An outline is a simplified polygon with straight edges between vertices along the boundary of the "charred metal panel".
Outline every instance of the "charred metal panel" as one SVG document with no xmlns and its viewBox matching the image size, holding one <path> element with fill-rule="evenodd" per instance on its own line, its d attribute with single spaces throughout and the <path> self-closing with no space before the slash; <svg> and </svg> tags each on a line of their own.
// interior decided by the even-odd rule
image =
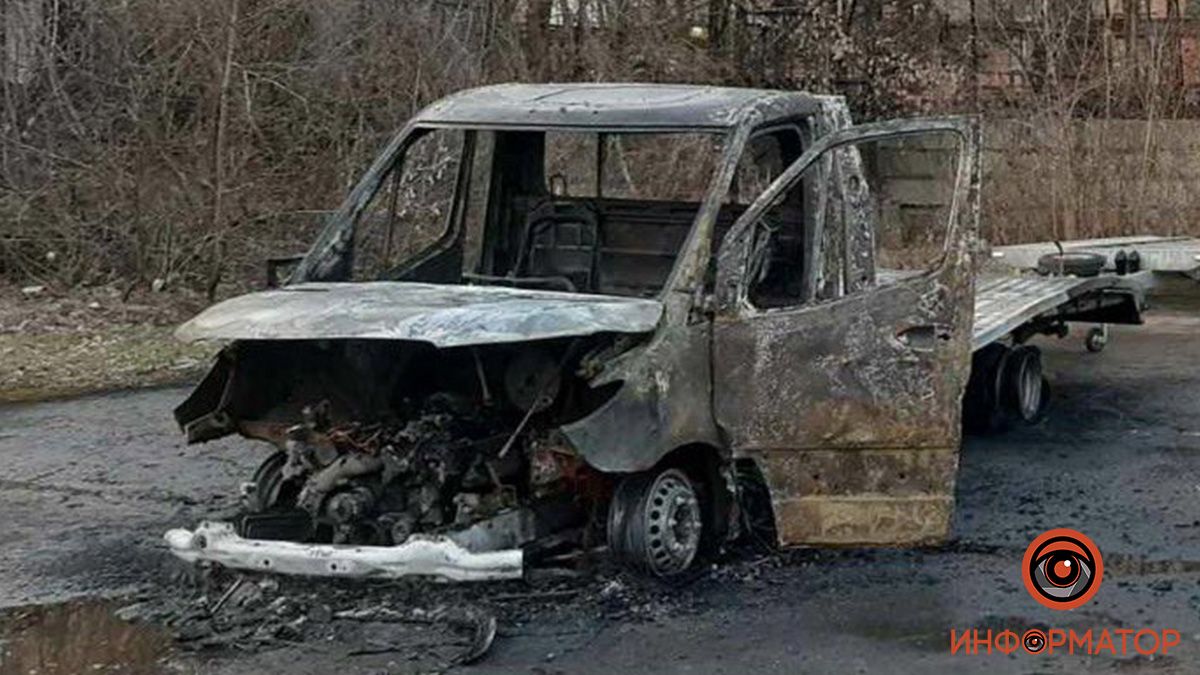
<svg viewBox="0 0 1200 675">
<path fill-rule="evenodd" d="M 949 493 L 925 497 L 900 498 L 883 495 L 862 495 L 814 498 L 803 497 L 785 501 L 775 506 L 780 542 L 792 544 L 821 545 L 904 545 L 931 544 L 943 541 L 948 536 L 953 505 L 953 485 Z"/>
<path fill-rule="evenodd" d="M 783 449 L 836 447 L 853 448 L 944 448 L 957 442 L 960 391 L 969 358 L 969 342 L 943 339 L 929 350 L 918 350 L 904 344 L 897 336 L 907 327 L 943 324 L 948 335 L 968 331 L 970 314 L 941 294 L 949 288 L 939 285 L 922 294 L 928 280 L 920 279 L 796 311 L 769 312 L 735 321 L 720 321 L 715 328 L 719 344 L 717 414 L 736 448 Z"/>
<path fill-rule="evenodd" d="M 799 495 L 794 498 L 780 501 L 776 507 L 777 527 L 781 541 L 823 545 L 882 544 L 937 541 L 946 537 L 953 507 L 953 493 L 958 460 L 957 450 L 863 450 L 852 452 L 821 450 L 758 453 L 756 458 L 772 494 Z"/>
<path fill-rule="evenodd" d="M 783 469 L 775 479 L 781 488 L 814 497 L 832 497 L 852 495 L 859 493 L 878 493 L 902 498 L 938 495 L 944 493 L 948 485 L 952 485 L 957 468 L 957 456 L 953 451 L 895 450 L 863 450 L 849 453 L 836 450 L 811 450 L 800 452 L 786 452 L 770 464 L 777 469 Z"/>
<path fill-rule="evenodd" d="M 379 189 L 383 177 L 408 145 L 431 128 L 470 127 L 477 129 L 539 130 L 580 128 L 592 131 L 712 130 L 731 129 L 739 139 L 726 147 L 724 173 L 715 179 L 696 223 L 713 217 L 727 190 L 729 179 L 751 127 L 768 120 L 821 115 L 824 106 L 846 107 L 843 98 L 795 92 L 712 87 L 699 85 L 577 84 L 505 84 L 466 90 L 437 101 L 421 111 L 392 138 L 336 212 L 331 216 L 321 234 L 292 275 L 291 282 L 347 280 L 355 220 Z M 693 238 L 697 244 L 681 251 L 680 262 L 698 263 L 702 271 L 707 263 L 711 230 Z M 680 286 L 667 286 L 663 298 Z M 672 279 L 687 283 L 686 276 L 676 275 Z"/>
<path fill-rule="evenodd" d="M 711 413 L 711 379 L 709 353 L 710 329 L 707 323 L 666 328 L 649 344 L 625 354 L 591 384 L 598 387 L 611 382 L 623 382 L 621 388 L 613 398 L 592 414 L 562 428 L 569 441 L 590 465 L 602 471 L 630 472 L 648 469 L 674 449 L 696 442 L 720 448 L 721 444 Z"/>
<path fill-rule="evenodd" d="M 662 304 L 653 300 L 490 287 L 438 285 L 402 282 L 370 282 L 362 283 L 305 284 L 237 297 L 213 306 L 180 327 L 176 336 L 184 340 L 227 339 L 293 340 L 298 339 L 378 339 L 423 341 L 440 347 L 524 341 L 602 333 L 641 333 L 653 331 L 662 314 Z"/>
<path fill-rule="evenodd" d="M 960 400 L 969 370 L 973 299 L 971 253 L 976 213 L 975 140 L 966 121 L 943 121 L 887 123 L 836 133 L 819 141 L 749 209 L 720 253 L 719 284 L 721 310 L 714 328 L 715 414 L 736 455 L 757 461 L 770 487 L 780 541 L 784 544 L 900 544 L 937 540 L 948 533 L 960 434 Z M 770 201 L 828 149 L 846 143 L 935 130 L 959 132 L 966 148 L 960 160 L 945 257 L 938 269 L 884 286 L 866 285 L 835 301 L 760 311 L 747 302 L 744 275 L 750 238 L 747 233 Z"/>
<path fill-rule="evenodd" d="M 744 111 L 766 99 L 786 96 L 791 104 L 806 105 L 810 112 L 815 110 L 818 97 L 803 93 L 693 85 L 671 85 L 636 83 L 552 83 L 548 84 L 502 84 L 463 91 L 435 102 L 418 114 L 417 121 L 426 124 L 544 128 L 549 126 L 622 129 L 671 128 L 729 128 L 741 122 Z"/>
<path fill-rule="evenodd" d="M 213 365 L 203 379 L 185 400 L 174 409 L 174 417 L 186 436 L 188 443 L 196 443 L 214 439 L 232 433 L 235 427 L 235 422 L 228 414 L 226 409 L 233 391 L 234 367 L 231 354 L 226 350 L 217 355 Z"/>
<path fill-rule="evenodd" d="M 848 293 L 857 292 L 873 285 L 875 281 L 875 228 L 865 204 L 868 198 L 868 189 L 861 156 L 855 152 L 836 152 L 835 162 L 830 162 L 830 168 L 834 173 L 834 180 L 840 187 L 845 200 L 838 198 L 834 207 L 845 209 L 845 230 L 839 233 L 843 239 L 840 243 L 845 253 L 841 286 Z M 843 101 L 822 101 L 822 135 L 851 127 L 850 113 Z"/>
</svg>

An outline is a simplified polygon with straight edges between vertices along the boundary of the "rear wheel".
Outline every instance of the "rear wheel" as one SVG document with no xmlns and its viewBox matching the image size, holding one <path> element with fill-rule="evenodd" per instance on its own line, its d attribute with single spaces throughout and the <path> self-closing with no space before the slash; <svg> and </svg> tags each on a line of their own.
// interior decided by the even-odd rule
<svg viewBox="0 0 1200 675">
<path fill-rule="evenodd" d="M 963 401 L 963 420 L 965 429 L 968 433 L 981 434 L 996 434 L 1004 431 L 1008 423 L 1008 418 L 1000 403 L 1002 384 L 1001 378 L 1005 364 L 1011 351 L 1006 345 L 994 343 L 984 347 L 973 355 L 972 368 Z"/>
<path fill-rule="evenodd" d="M 1004 363 L 1004 397 L 1007 410 L 1012 417 L 1026 424 L 1031 424 L 1040 420 L 1047 407 L 1048 399 L 1047 381 L 1043 373 L 1040 350 L 1033 346 L 1023 345 L 1013 349 Z"/>
<path fill-rule="evenodd" d="M 697 487 L 682 470 L 671 468 L 626 477 L 619 485 L 610 504 L 608 523 L 608 540 L 610 551 L 619 562 L 662 578 L 670 578 L 686 572 L 696 559 L 704 532 L 704 516 Z"/>
<path fill-rule="evenodd" d="M 1041 420 L 1046 412 L 1050 398 L 1048 381 L 1043 373 L 1041 353 L 1037 347 L 1026 345 L 1011 347 L 995 343 L 978 351 L 974 356 L 971 373 L 963 400 L 964 426 L 967 433 L 992 434 L 1003 432 L 1014 423 L 1032 424 Z"/>
<path fill-rule="evenodd" d="M 1107 330 L 1103 327 L 1097 326 L 1090 329 L 1087 334 L 1085 340 L 1085 346 L 1087 350 L 1092 353 L 1098 353 L 1103 351 L 1108 341 Z"/>
</svg>

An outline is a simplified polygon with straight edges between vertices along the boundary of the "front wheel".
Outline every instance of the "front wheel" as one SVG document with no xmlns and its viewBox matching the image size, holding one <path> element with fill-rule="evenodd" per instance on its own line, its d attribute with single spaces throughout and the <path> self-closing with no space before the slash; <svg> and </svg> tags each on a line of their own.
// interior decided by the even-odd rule
<svg viewBox="0 0 1200 675">
<path fill-rule="evenodd" d="M 618 485 L 610 504 L 608 522 L 608 542 L 611 553 L 619 562 L 663 578 L 674 577 L 687 571 L 695 560 L 700 549 L 704 527 L 703 511 L 695 484 L 682 470 L 672 468 L 628 476 Z"/>
</svg>

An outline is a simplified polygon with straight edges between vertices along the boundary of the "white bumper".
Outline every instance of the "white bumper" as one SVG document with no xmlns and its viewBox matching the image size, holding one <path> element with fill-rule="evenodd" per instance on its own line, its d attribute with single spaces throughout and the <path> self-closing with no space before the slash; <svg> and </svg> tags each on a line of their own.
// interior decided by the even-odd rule
<svg viewBox="0 0 1200 675">
<path fill-rule="evenodd" d="M 187 562 L 208 561 L 232 568 L 296 575 L 338 577 L 377 577 L 430 576 L 453 581 L 470 581 L 522 578 L 523 552 L 518 549 L 473 553 L 445 537 L 413 537 L 403 544 L 389 547 L 345 545 L 305 544 L 283 541 L 246 539 L 237 535 L 232 525 L 222 522 L 203 522 L 193 531 L 173 528 L 163 536 L 173 554 Z"/>
</svg>

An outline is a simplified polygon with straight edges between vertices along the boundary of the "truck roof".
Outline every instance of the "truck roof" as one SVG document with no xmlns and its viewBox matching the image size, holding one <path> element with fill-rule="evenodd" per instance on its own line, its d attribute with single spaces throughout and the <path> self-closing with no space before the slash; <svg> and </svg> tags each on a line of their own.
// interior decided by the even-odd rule
<svg viewBox="0 0 1200 675">
<path fill-rule="evenodd" d="M 737 126 L 754 109 L 777 108 L 771 116 L 813 113 L 827 97 L 798 92 L 694 85 L 636 83 L 550 83 L 546 84 L 502 84 L 461 91 L 433 103 L 418 114 L 415 121 L 423 125 L 486 126 L 516 128 L 577 127 L 593 129 L 690 129 L 723 130 Z"/>
</svg>

